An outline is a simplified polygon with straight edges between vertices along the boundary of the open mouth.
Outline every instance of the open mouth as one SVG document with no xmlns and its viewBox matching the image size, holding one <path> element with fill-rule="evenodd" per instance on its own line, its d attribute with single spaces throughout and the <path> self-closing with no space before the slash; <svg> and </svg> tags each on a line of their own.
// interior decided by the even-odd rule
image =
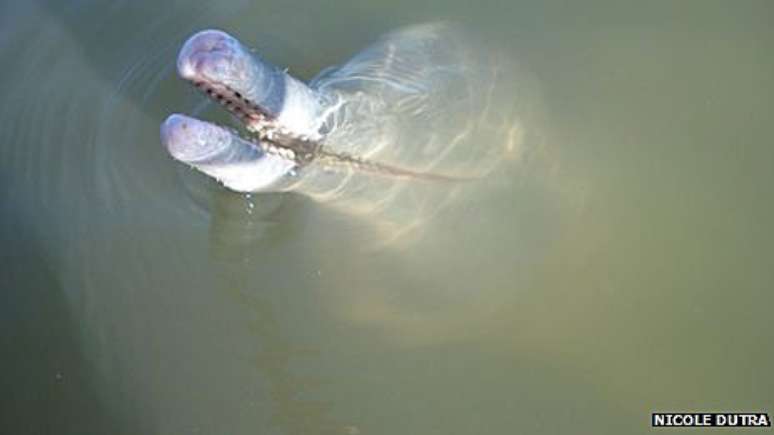
<svg viewBox="0 0 774 435">
<path fill-rule="evenodd" d="M 222 106 L 230 113 L 239 119 L 249 131 L 260 131 L 266 129 L 271 123 L 271 117 L 255 103 L 246 98 L 238 91 L 231 89 L 228 85 L 209 83 L 203 81 L 193 82 L 193 85 L 207 95 L 208 97 Z"/>
<path fill-rule="evenodd" d="M 253 141 L 256 147 L 260 147 L 265 151 L 294 161 L 299 166 L 307 164 L 313 160 L 319 144 L 301 135 L 294 135 L 278 125 L 275 118 L 257 104 L 225 84 L 202 81 L 191 81 L 194 86 L 241 121 L 248 133 L 247 137 L 242 136 L 243 140 Z"/>
<path fill-rule="evenodd" d="M 299 85 L 283 71 L 256 56 L 231 36 L 219 30 L 205 30 L 194 35 L 185 42 L 178 57 L 177 66 L 179 76 L 190 83 L 234 116 L 248 133 L 245 138 L 268 153 L 291 159 L 299 166 L 309 163 L 313 159 L 319 144 L 309 139 L 309 135 L 299 133 L 292 125 L 294 120 L 305 117 L 289 116 L 279 120 L 283 113 L 288 113 L 286 100 L 293 89 L 298 89 Z"/>
<path fill-rule="evenodd" d="M 271 189 L 282 179 L 292 173 L 300 164 L 297 153 L 288 147 L 268 140 L 278 128 L 276 120 L 277 107 L 272 108 L 271 90 L 276 80 L 258 60 L 234 38 L 218 30 L 205 30 L 194 35 L 186 41 L 178 57 L 177 66 L 179 76 L 190 83 L 234 116 L 243 128 L 241 133 L 234 129 L 179 114 L 170 115 L 161 127 L 161 139 L 168 152 L 173 158 L 194 168 L 214 178 L 230 189 L 241 192 L 250 192 Z"/>
</svg>

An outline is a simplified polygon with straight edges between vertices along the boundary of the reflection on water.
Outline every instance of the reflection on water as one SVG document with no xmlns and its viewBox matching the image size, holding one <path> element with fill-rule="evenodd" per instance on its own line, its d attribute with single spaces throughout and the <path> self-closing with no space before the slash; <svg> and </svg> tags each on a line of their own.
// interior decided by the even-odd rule
<svg viewBox="0 0 774 435">
<path fill-rule="evenodd" d="M 464 2 L 293 4 L 285 2 L 53 2 L 0 3 L 0 220 L 2 305 L 0 344 L 10 352 L 0 366 L 2 433 L 339 433 L 642 433 L 653 410 L 772 410 L 770 258 L 772 207 L 765 199 L 772 181 L 769 130 L 772 114 L 771 5 L 738 5 L 733 12 L 715 2 L 648 3 L 635 8 L 604 0 L 560 8 L 536 2 L 468 5 Z M 186 35 L 211 26 L 233 31 L 268 58 L 307 80 L 323 67 L 343 60 L 388 29 L 441 17 L 462 21 L 484 38 L 504 47 L 539 76 L 547 110 L 541 145 L 529 148 L 526 161 L 493 188 L 458 197 L 414 242 L 373 249 L 374 222 L 291 194 L 239 196 L 170 161 L 158 142 L 158 126 L 168 113 L 181 110 L 215 121 L 219 114 L 174 76 L 174 57 Z"/>
</svg>

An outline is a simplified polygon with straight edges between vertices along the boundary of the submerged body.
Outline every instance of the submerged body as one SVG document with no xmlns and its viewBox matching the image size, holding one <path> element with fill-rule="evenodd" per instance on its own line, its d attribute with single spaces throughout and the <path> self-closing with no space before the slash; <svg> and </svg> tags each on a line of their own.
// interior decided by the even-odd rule
<svg viewBox="0 0 774 435">
<path fill-rule="evenodd" d="M 323 201 L 336 200 L 352 210 L 366 212 L 389 210 L 391 221 L 407 224 L 426 218 L 465 184 L 459 180 L 481 180 L 518 152 L 525 133 L 516 109 L 525 107 L 524 81 L 513 76 L 512 65 L 483 46 L 473 44 L 462 33 L 446 24 L 424 24 L 389 33 L 342 65 L 325 70 L 307 85 L 248 51 L 236 39 L 220 31 L 203 31 L 189 38 L 178 57 L 178 73 L 221 104 L 239 120 L 246 132 L 241 139 L 236 131 L 175 114 L 162 125 L 162 140 L 172 156 L 219 180 L 224 186 L 240 192 L 295 191 Z M 192 148 L 198 152 L 180 152 Z"/>
</svg>

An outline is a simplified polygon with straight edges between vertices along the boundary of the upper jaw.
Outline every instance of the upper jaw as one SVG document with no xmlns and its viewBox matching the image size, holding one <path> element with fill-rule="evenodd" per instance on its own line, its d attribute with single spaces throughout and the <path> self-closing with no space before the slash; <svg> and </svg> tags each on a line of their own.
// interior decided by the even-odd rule
<svg viewBox="0 0 774 435">
<path fill-rule="evenodd" d="M 250 55 L 237 40 L 224 32 L 217 30 L 204 30 L 193 35 L 184 44 L 178 56 L 177 63 L 177 70 L 181 78 L 194 82 L 205 82 L 215 84 L 222 84 L 233 88 L 238 91 L 245 92 L 250 91 L 245 87 L 254 80 L 253 68 L 251 68 Z"/>
<path fill-rule="evenodd" d="M 302 82 L 290 76 L 287 72 L 268 62 L 246 48 L 235 38 L 219 30 L 205 30 L 191 36 L 184 44 L 177 59 L 177 68 L 180 76 L 205 92 L 241 121 L 249 131 L 256 133 L 280 132 L 287 136 L 320 138 L 324 112 L 329 104 L 329 100 Z"/>
<path fill-rule="evenodd" d="M 255 131 L 260 129 L 260 125 L 275 118 L 264 97 L 271 91 L 273 80 L 266 66 L 235 39 L 226 33 L 218 30 L 204 30 L 190 37 L 185 43 L 178 56 L 177 69 L 180 77 L 190 82 L 243 122 L 248 129 Z"/>
</svg>

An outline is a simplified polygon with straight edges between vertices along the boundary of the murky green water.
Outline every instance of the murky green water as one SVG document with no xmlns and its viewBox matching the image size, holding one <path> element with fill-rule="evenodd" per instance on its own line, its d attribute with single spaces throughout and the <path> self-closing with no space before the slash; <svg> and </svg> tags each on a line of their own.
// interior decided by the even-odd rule
<svg viewBox="0 0 774 435">
<path fill-rule="evenodd" d="M 645 433 L 653 411 L 774 411 L 773 245 L 771 188 L 774 177 L 774 57 L 774 6 L 769 2 L 478 2 L 291 2 L 7 1 L 0 3 L 0 311 L 0 433 L 311 434 Z M 204 100 L 174 75 L 174 58 L 184 38 L 207 26 L 226 29 L 304 79 L 345 59 L 384 32 L 402 25 L 443 18 L 463 22 L 481 37 L 504 47 L 539 79 L 541 145 L 528 149 L 531 156 L 501 188 L 464 198 L 419 241 L 373 249 L 373 224 L 293 195 L 237 196 L 174 163 L 159 145 L 158 125 L 170 112 L 201 110 Z"/>
</svg>

